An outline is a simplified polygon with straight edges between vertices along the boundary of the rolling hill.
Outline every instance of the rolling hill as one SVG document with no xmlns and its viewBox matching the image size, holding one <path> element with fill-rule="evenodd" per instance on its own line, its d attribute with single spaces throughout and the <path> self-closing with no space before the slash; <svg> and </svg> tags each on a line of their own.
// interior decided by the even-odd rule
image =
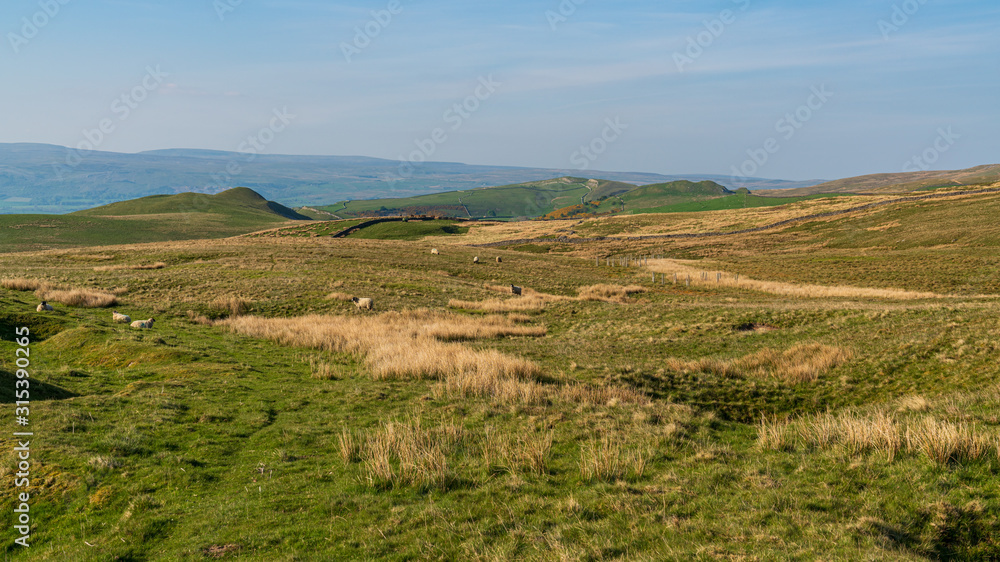
<svg viewBox="0 0 1000 562">
<path fill-rule="evenodd" d="M 272 222 L 280 218 L 291 220 L 311 220 L 310 218 L 282 205 L 266 199 L 251 189 L 244 187 L 236 187 L 214 195 L 194 193 L 185 193 L 174 195 L 156 195 L 111 204 L 74 213 L 86 216 L 130 216 L 197 212 L 224 215 L 236 221 Z"/>
<path fill-rule="evenodd" d="M 0 252 L 9 252 L 113 244 L 155 242 L 178 240 L 222 238 L 255 231 L 309 218 L 283 206 L 267 200 L 249 188 L 236 188 L 214 195 L 188 193 L 146 197 L 64 215 L 0 215 Z"/>
</svg>

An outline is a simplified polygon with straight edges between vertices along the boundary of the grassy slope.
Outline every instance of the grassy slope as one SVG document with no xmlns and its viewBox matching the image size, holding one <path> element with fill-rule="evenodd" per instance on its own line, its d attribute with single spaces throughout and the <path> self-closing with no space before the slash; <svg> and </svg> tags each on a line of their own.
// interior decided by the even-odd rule
<svg viewBox="0 0 1000 562">
<path fill-rule="evenodd" d="M 122 202 L 66 215 L 0 215 L 0 250 L 5 252 L 115 244 L 169 241 L 174 240 L 227 237 L 279 225 L 293 218 L 307 218 L 284 207 L 265 200 L 247 188 L 238 188 L 215 195 L 205 195 L 188 193 L 170 196 L 155 196 Z"/>
<path fill-rule="evenodd" d="M 0 289 L 0 327 L 30 323 L 45 339 L 34 344 L 32 356 L 45 399 L 32 404 L 41 487 L 33 505 L 39 521 L 31 553 L 9 550 L 16 560 L 201 559 L 208 546 L 239 545 L 238 559 L 271 560 L 360 558 L 571 559 L 988 559 L 1000 556 L 1000 502 L 994 492 L 998 460 L 936 464 L 919 455 L 901 454 L 891 461 L 881 453 L 799 446 L 780 451 L 757 447 L 755 423 L 762 415 L 795 416 L 879 407 L 895 412 L 908 394 L 927 397 L 926 407 L 913 414 L 974 424 L 981 433 L 997 434 L 997 299 L 897 302 L 779 297 L 730 288 L 655 286 L 639 269 L 596 267 L 586 253 L 662 253 L 765 279 L 988 293 L 999 291 L 995 270 L 1000 232 L 990 217 L 1000 210 L 1000 196 L 965 202 L 945 201 L 900 207 L 750 237 L 574 248 L 584 259 L 448 246 L 436 257 L 426 253 L 431 242 L 301 239 L 169 243 L 134 249 L 100 249 L 117 263 L 164 261 L 166 269 L 94 273 L 95 250 L 69 251 L 41 262 L 0 255 L 4 272 L 94 287 L 129 286 L 119 310 L 159 318 L 155 330 L 140 333 L 110 324 L 107 312 L 61 308 L 48 317 L 26 312 L 35 304 L 32 295 Z M 548 327 L 546 338 L 511 337 L 477 344 L 535 360 L 550 378 L 636 386 L 655 398 L 656 408 L 600 404 L 519 405 L 484 399 L 452 399 L 435 393 L 432 381 L 374 381 L 354 357 L 279 345 L 188 322 L 184 311 L 216 316 L 215 296 L 239 295 L 251 301 L 252 314 L 294 316 L 309 313 L 356 314 L 351 304 L 322 298 L 330 290 L 374 297 L 379 311 L 445 307 L 451 298 L 474 300 L 497 296 L 481 284 L 515 283 L 553 294 L 573 295 L 576 287 L 602 282 L 645 284 L 650 291 L 625 304 L 561 301 L 531 314 L 531 322 Z M 367 432 L 385 421 L 416 417 L 428 428 L 454 421 L 479 438 L 487 425 L 517 434 L 554 431 L 548 470 L 540 476 L 483 467 L 476 443 L 447 456 L 456 479 L 444 488 L 408 486 L 385 490 L 366 486 L 364 465 L 341 460 L 338 441 L 343 428 Z M 854 351 L 853 359 L 810 383 L 790 384 L 774 379 L 671 370 L 669 359 L 730 358 L 813 341 Z M 644 475 L 619 481 L 589 481 L 581 476 L 580 458 L 596 436 L 610 436 L 649 458 Z M 331 362 L 335 379 L 311 379 L 309 359 Z M 0 373 L 8 383 L 13 344 L 0 341 Z M 504 255 L 504 264 L 471 265 L 471 255 Z M 733 328 L 750 322 L 772 325 L 772 332 L 744 333 Z M 121 466 L 101 469 L 96 457 L 115 457 Z M 3 443 L 4 468 L 12 466 L 10 439 Z M 669 402 L 695 407 L 695 414 L 668 409 Z M 966 235 L 944 248 L 940 236 Z M 8 509 L 10 488 L 4 488 L 2 509 Z"/>
<path fill-rule="evenodd" d="M 644 208 L 633 211 L 637 213 L 680 213 L 755 208 L 777 206 L 793 203 L 813 198 L 828 197 L 830 195 L 821 195 L 802 197 L 763 197 L 745 194 L 733 194 L 725 196 L 681 202 L 658 207 Z"/>
<path fill-rule="evenodd" d="M 309 218 L 277 203 L 268 201 L 249 188 L 234 188 L 212 195 L 193 193 L 183 193 L 175 195 L 157 195 L 115 203 L 74 213 L 83 216 L 125 216 L 154 215 L 196 212 L 216 214 L 227 216 L 235 223 L 248 223 L 269 221 L 273 222 L 280 219 L 297 220 L 305 220 Z"/>
<path fill-rule="evenodd" d="M 647 185 L 636 188 L 605 200 L 596 210 L 596 212 L 605 212 L 618 209 L 624 204 L 625 212 L 635 211 L 644 212 L 649 209 L 699 201 L 705 201 L 728 195 L 732 193 L 724 187 L 711 181 L 693 182 L 682 180 L 668 183 Z"/>
<path fill-rule="evenodd" d="M 462 217 L 466 216 L 464 205 L 473 217 L 486 217 L 509 218 L 541 216 L 556 209 L 579 203 L 582 197 L 589 196 L 592 190 L 588 186 L 588 180 L 581 178 L 563 178 L 552 180 L 429 195 L 400 199 L 386 199 L 353 201 L 319 208 L 344 217 L 350 217 L 366 211 L 376 211 L 383 207 L 390 210 L 415 211 L 424 212 L 440 206 L 445 213 Z M 595 193 L 614 193 L 627 188 L 628 184 L 599 180 Z"/>
<path fill-rule="evenodd" d="M 393 222 L 376 224 L 352 233 L 347 237 L 352 238 L 374 240 L 416 240 L 428 236 L 447 236 L 463 234 L 468 231 L 469 227 L 458 227 L 456 221 L 444 220 L 433 220 L 408 223 L 404 222 Z"/>
<path fill-rule="evenodd" d="M 810 187 L 785 190 L 770 190 L 765 193 L 770 196 L 803 196 L 828 193 L 903 193 L 937 187 L 990 184 L 1000 180 L 1000 165 L 985 165 L 963 170 L 945 171 L 910 172 L 887 174 L 876 174 L 843 179 L 827 182 Z"/>
</svg>

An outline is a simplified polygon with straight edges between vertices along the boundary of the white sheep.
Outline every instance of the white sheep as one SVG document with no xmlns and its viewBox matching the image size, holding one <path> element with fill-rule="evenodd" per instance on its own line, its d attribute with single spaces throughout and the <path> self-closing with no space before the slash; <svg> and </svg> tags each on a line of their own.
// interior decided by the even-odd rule
<svg viewBox="0 0 1000 562">
<path fill-rule="evenodd" d="M 473 258 L 473 263 L 478 264 L 480 261 L 478 256 L 477 256 Z"/>
<path fill-rule="evenodd" d="M 432 250 L 431 248 L 431 254 L 434 255 L 439 255 L 439 251 L 437 248 L 433 248 Z"/>
<path fill-rule="evenodd" d="M 522 288 L 518 286 L 511 284 L 510 286 L 511 290 L 511 293 L 515 295 L 521 295 L 522 293 Z"/>
<path fill-rule="evenodd" d="M 48 311 L 52 311 L 55 309 L 45 301 L 42 301 L 36 308 L 37 313 L 38 312 Z"/>
<path fill-rule="evenodd" d="M 502 263 L 502 258 L 499 256 L 497 256 L 496 259 L 496 263 Z"/>
<path fill-rule="evenodd" d="M 149 319 L 144 321 L 135 321 L 130 324 L 132 328 L 144 329 L 148 329 L 152 328 L 154 321 L 153 317 Z"/>
<path fill-rule="evenodd" d="M 132 322 L 131 318 L 127 315 L 119 313 L 116 311 L 112 311 L 112 318 L 114 323 L 123 323 L 127 324 Z"/>
<path fill-rule="evenodd" d="M 358 309 L 362 309 L 373 310 L 373 300 L 370 298 L 363 298 L 353 297 L 352 300 L 354 302 Z"/>
</svg>

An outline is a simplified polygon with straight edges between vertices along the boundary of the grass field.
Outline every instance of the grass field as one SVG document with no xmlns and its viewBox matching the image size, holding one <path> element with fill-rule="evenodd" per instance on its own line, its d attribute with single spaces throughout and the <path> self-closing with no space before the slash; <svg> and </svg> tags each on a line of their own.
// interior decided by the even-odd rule
<svg viewBox="0 0 1000 562">
<path fill-rule="evenodd" d="M 841 198 L 808 200 L 780 207 L 530 223 L 384 223 L 346 239 L 300 234 L 129 244 L 0 254 L 0 372 L 5 388 L 15 385 L 13 328 L 31 327 L 32 549 L 8 547 L 4 555 L 15 560 L 438 560 L 986 560 L 1000 558 L 1000 384 L 1000 324 L 998 195 L 987 195 L 888 206 L 741 237 L 569 243 L 557 237 L 710 230 L 841 208 Z M 55 312 L 34 312 L 42 286 L 115 295 L 117 311 L 157 321 L 150 331 L 111 323 L 111 309 L 57 304 Z M 469 247 L 470 242 L 545 237 L 528 251 Z M 15 471 L 14 439 L 0 436 L 0 472 L 9 483 Z M 646 267 L 607 267 L 606 257 L 663 256 Z M 15 487 L 4 486 L 0 508 L 10 513 Z M 350 297 L 372 297 L 375 310 L 359 310 Z"/>
</svg>

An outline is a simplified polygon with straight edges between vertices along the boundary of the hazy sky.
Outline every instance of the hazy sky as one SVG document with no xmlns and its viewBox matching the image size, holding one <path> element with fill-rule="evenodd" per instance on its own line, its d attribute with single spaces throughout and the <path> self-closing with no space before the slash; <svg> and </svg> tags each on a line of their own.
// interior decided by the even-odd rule
<svg viewBox="0 0 1000 562">
<path fill-rule="evenodd" d="M 6 0 L 0 4 L 1 142 L 36 142 L 128 152 L 165 148 L 248 149 L 270 153 L 348 155 L 487 164 L 669 173 L 743 174 L 784 179 L 832 178 L 925 167 L 947 169 L 1000 162 L 1000 25 L 1000 5 L 994 0 L 699 1 L 563 0 L 484 2 L 448 0 L 382 0 L 347 2 L 244 0 Z"/>
</svg>

